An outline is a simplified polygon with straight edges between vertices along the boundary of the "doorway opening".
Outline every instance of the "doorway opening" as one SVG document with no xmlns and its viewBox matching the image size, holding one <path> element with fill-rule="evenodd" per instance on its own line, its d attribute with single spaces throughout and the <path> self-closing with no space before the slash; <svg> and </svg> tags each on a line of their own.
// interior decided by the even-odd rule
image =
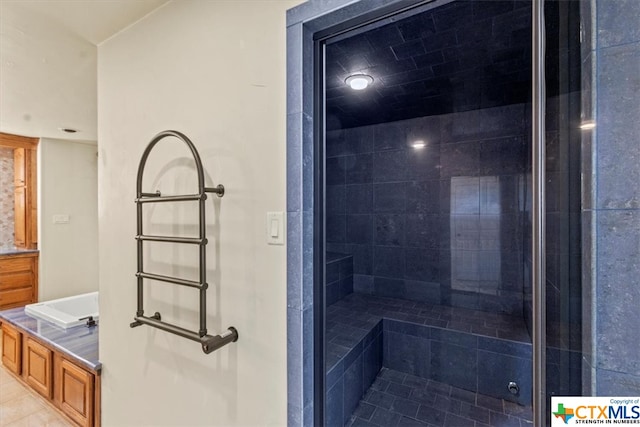
<svg viewBox="0 0 640 427">
<path fill-rule="evenodd" d="M 535 159 L 532 138 L 532 1 L 439 1 L 415 3 L 410 9 L 398 4 L 371 17 L 354 11 L 350 22 L 343 21 L 333 27 L 308 25 L 301 38 L 315 38 L 315 79 L 313 112 L 302 105 L 302 124 L 309 118 L 315 130 L 313 147 L 302 145 L 313 160 L 313 201 L 306 224 L 313 224 L 313 304 L 315 364 L 313 414 L 316 423 L 328 425 L 519 425 L 532 423 L 533 343 L 533 198 L 546 195 L 544 257 L 546 264 L 546 378 L 547 401 L 549 396 L 581 394 L 580 177 L 580 59 L 578 2 L 545 1 L 546 35 L 546 95 L 537 101 L 546 104 L 545 155 Z M 543 162 L 547 176 L 543 190 L 535 195 L 531 165 Z"/>
</svg>

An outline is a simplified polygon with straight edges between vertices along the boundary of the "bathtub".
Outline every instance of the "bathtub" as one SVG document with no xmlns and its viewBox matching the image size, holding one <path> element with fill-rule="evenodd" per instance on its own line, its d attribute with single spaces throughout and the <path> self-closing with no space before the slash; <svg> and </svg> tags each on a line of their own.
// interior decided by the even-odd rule
<svg viewBox="0 0 640 427">
<path fill-rule="evenodd" d="M 98 303 L 98 291 L 44 302 L 31 304 L 25 306 L 25 312 L 30 316 L 45 320 L 50 322 L 65 329 L 80 325 L 85 324 L 87 320 L 79 320 L 82 318 L 92 316 L 97 321 L 99 316 Z"/>
</svg>

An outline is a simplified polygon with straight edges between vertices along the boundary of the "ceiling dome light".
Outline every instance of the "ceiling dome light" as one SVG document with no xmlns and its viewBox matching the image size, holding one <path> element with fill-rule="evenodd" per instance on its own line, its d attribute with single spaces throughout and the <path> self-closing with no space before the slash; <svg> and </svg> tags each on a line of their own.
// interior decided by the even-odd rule
<svg viewBox="0 0 640 427">
<path fill-rule="evenodd" d="M 350 86 L 354 90 L 363 90 L 367 88 L 374 80 L 371 76 L 364 74 L 353 74 L 345 79 L 345 83 Z"/>
<path fill-rule="evenodd" d="M 426 143 L 422 140 L 418 140 L 414 142 L 410 145 L 415 149 L 420 149 L 425 147 L 426 145 Z"/>
</svg>

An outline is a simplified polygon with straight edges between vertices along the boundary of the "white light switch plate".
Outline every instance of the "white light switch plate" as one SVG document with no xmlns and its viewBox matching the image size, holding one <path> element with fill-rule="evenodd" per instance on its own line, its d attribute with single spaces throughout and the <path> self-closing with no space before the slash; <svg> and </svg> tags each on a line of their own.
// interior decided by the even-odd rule
<svg viewBox="0 0 640 427">
<path fill-rule="evenodd" d="M 65 214 L 59 214 L 57 215 L 53 215 L 53 223 L 56 224 L 66 224 L 70 222 L 70 220 L 69 215 Z"/>
<path fill-rule="evenodd" d="M 267 212 L 266 219 L 266 233 L 267 243 L 271 245 L 284 245 L 285 237 L 285 217 L 284 212 Z"/>
</svg>

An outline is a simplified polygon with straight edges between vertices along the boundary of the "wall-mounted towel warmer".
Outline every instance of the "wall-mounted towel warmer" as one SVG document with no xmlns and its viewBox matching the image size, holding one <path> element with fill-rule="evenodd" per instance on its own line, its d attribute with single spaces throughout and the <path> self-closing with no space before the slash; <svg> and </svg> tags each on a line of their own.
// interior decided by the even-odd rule
<svg viewBox="0 0 640 427">
<path fill-rule="evenodd" d="M 204 352 L 208 354 L 231 342 L 238 341 L 238 332 L 234 327 L 230 327 L 222 334 L 213 336 L 207 334 L 206 319 L 206 292 L 208 285 L 206 278 L 206 246 L 208 242 L 206 236 L 206 229 L 205 202 L 207 198 L 207 193 L 215 193 L 219 198 L 225 194 L 223 184 L 216 187 L 205 187 L 203 167 L 199 154 L 190 139 L 180 132 L 168 130 L 159 133 L 151 140 L 144 152 L 138 167 L 136 190 L 137 218 L 137 307 L 135 321 L 130 324 L 131 328 L 143 325 L 148 325 L 183 337 L 200 343 Z M 174 137 L 183 141 L 189 148 L 195 161 L 198 180 L 198 194 L 163 196 L 160 192 L 150 193 L 142 192 L 142 179 L 146 162 L 150 153 L 156 144 L 165 137 Z M 162 321 L 160 313 L 156 312 L 153 316 L 144 316 L 143 293 L 143 283 L 145 279 L 170 283 L 199 289 L 199 331 L 193 331 Z M 170 202 L 182 202 L 185 201 L 199 201 L 199 236 L 195 238 L 143 235 L 143 205 L 147 203 Z M 176 243 L 183 244 L 194 244 L 199 246 L 199 281 L 187 280 L 180 278 L 154 274 L 143 271 L 143 241 Z"/>
</svg>

